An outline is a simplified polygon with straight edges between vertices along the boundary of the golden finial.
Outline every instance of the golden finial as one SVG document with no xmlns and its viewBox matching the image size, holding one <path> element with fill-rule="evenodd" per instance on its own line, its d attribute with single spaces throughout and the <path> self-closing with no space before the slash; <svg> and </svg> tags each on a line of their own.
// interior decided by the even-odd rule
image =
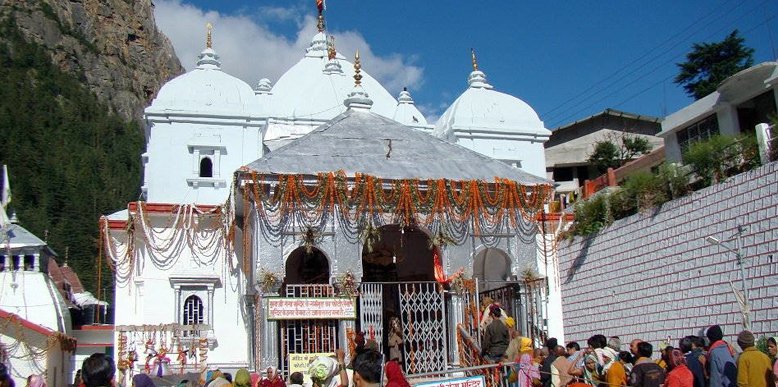
<svg viewBox="0 0 778 387">
<path fill-rule="evenodd" d="M 357 49 L 355 56 L 354 68 L 355 72 L 354 78 L 355 80 L 355 86 L 360 86 L 362 77 L 360 71 L 361 73 L 361 67 L 359 51 Z"/>
<path fill-rule="evenodd" d="M 325 29 L 325 23 L 323 14 L 320 12 L 318 16 L 318 18 L 317 27 L 319 32 L 323 32 Z"/>
<path fill-rule="evenodd" d="M 212 34 L 213 26 L 209 21 L 206 26 L 207 31 L 206 46 L 208 48 L 212 48 Z"/>
<path fill-rule="evenodd" d="M 471 53 L 472 61 L 473 71 L 478 71 L 478 66 L 475 51 L 472 47 L 471 49 Z"/>
<path fill-rule="evenodd" d="M 335 37 L 331 35 L 330 34 L 328 41 L 328 59 L 331 60 L 335 58 L 336 56 Z"/>
</svg>

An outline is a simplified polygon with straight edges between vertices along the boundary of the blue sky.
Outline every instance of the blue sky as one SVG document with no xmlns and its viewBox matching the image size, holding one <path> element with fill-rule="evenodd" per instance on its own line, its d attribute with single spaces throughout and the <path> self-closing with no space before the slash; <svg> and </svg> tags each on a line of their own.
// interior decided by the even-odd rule
<svg viewBox="0 0 778 387">
<path fill-rule="evenodd" d="M 529 103 L 551 129 L 610 108 L 661 117 L 678 110 L 692 101 L 672 81 L 679 63 L 695 42 L 719 41 L 734 29 L 739 29 L 747 45 L 755 49 L 755 63 L 776 59 L 778 48 L 778 0 L 643 1 L 617 0 L 587 1 L 489 1 L 469 2 L 453 0 L 389 1 L 327 0 L 326 13 L 328 32 L 335 35 L 339 51 L 350 58 L 357 47 L 363 55 L 363 68 L 382 82 L 395 97 L 403 86 L 408 86 L 419 108 L 433 121 L 466 88 L 466 77 L 471 70 L 470 47 L 475 48 L 480 66 L 495 89 L 515 96 Z M 210 20 L 214 25 L 214 47 L 222 56 L 224 70 L 254 85 L 263 76 L 275 82 L 284 70 L 300 59 L 315 30 L 314 17 L 316 13 L 314 0 L 231 1 L 227 0 L 155 0 L 157 24 L 170 38 L 184 66 L 190 69 L 204 42 L 204 23 Z"/>
</svg>

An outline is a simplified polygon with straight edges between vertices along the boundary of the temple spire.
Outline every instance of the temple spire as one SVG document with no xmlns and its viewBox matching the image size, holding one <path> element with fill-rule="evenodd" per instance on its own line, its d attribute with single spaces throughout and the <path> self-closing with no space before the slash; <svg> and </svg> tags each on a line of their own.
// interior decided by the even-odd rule
<svg viewBox="0 0 778 387">
<path fill-rule="evenodd" d="M 361 64 L 359 52 L 357 49 L 355 56 L 354 69 L 355 73 L 354 77 L 355 81 L 355 86 L 360 86 L 362 77 L 361 72 Z"/>
<path fill-rule="evenodd" d="M 354 76 L 355 84 L 352 91 L 344 102 L 344 104 L 348 109 L 365 111 L 369 111 L 373 103 L 368 94 L 364 89 L 361 84 L 362 77 L 361 72 L 361 60 L 360 62 L 359 50 L 356 51 L 354 65 Z"/>
<path fill-rule="evenodd" d="M 478 65 L 476 56 L 475 51 L 472 47 L 471 50 L 471 55 L 472 61 L 473 71 L 478 71 Z"/>
<path fill-rule="evenodd" d="M 328 37 L 328 50 L 327 48 L 328 54 L 328 59 L 330 60 L 335 59 L 337 53 L 336 50 L 335 41 L 335 37 L 331 35 L 329 36 Z"/>
<path fill-rule="evenodd" d="M 212 48 L 212 34 L 213 26 L 209 21 L 206 26 L 207 31 L 206 44 L 206 48 Z"/>
<path fill-rule="evenodd" d="M 323 32 L 325 29 L 325 23 L 324 19 L 323 12 L 326 7 L 325 2 L 324 0 L 316 0 L 316 3 L 318 12 L 318 16 L 317 27 L 319 32 Z"/>
</svg>

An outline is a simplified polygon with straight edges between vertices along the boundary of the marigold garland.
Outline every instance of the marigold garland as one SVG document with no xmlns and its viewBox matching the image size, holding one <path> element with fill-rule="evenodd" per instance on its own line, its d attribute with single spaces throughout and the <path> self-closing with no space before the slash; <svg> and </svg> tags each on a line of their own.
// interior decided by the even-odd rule
<svg viewBox="0 0 778 387">
<path fill-rule="evenodd" d="M 536 222 L 535 216 L 549 199 L 552 189 L 550 185 L 522 185 L 507 179 L 497 178 L 492 182 L 476 180 L 420 179 L 387 179 L 359 173 L 350 178 L 342 171 L 320 173 L 307 179 L 303 174 L 286 174 L 267 176 L 260 175 L 253 171 L 242 171 L 242 180 L 251 187 L 244 187 L 244 199 L 249 192 L 260 217 L 277 220 L 292 215 L 302 215 L 302 219 L 320 219 L 324 212 L 336 212 L 344 219 L 355 222 L 383 214 L 393 214 L 397 223 L 408 224 L 418 221 L 426 227 L 447 217 L 456 222 L 470 224 L 474 233 L 479 236 L 483 227 L 491 229 L 507 220 L 511 227 L 517 227 L 520 215 L 525 221 Z"/>
</svg>

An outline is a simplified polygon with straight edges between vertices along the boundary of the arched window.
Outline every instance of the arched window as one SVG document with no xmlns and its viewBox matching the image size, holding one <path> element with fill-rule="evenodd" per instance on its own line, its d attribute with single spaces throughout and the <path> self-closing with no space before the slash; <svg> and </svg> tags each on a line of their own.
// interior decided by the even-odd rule
<svg viewBox="0 0 778 387">
<path fill-rule="evenodd" d="M 204 309 L 202 301 L 198 296 L 192 295 L 187 297 L 184 303 L 183 314 L 181 323 L 184 325 L 195 325 L 204 323 Z"/>
<path fill-rule="evenodd" d="M 203 157 L 200 162 L 199 177 L 213 177 L 213 165 L 212 160 L 208 157 Z"/>
</svg>

